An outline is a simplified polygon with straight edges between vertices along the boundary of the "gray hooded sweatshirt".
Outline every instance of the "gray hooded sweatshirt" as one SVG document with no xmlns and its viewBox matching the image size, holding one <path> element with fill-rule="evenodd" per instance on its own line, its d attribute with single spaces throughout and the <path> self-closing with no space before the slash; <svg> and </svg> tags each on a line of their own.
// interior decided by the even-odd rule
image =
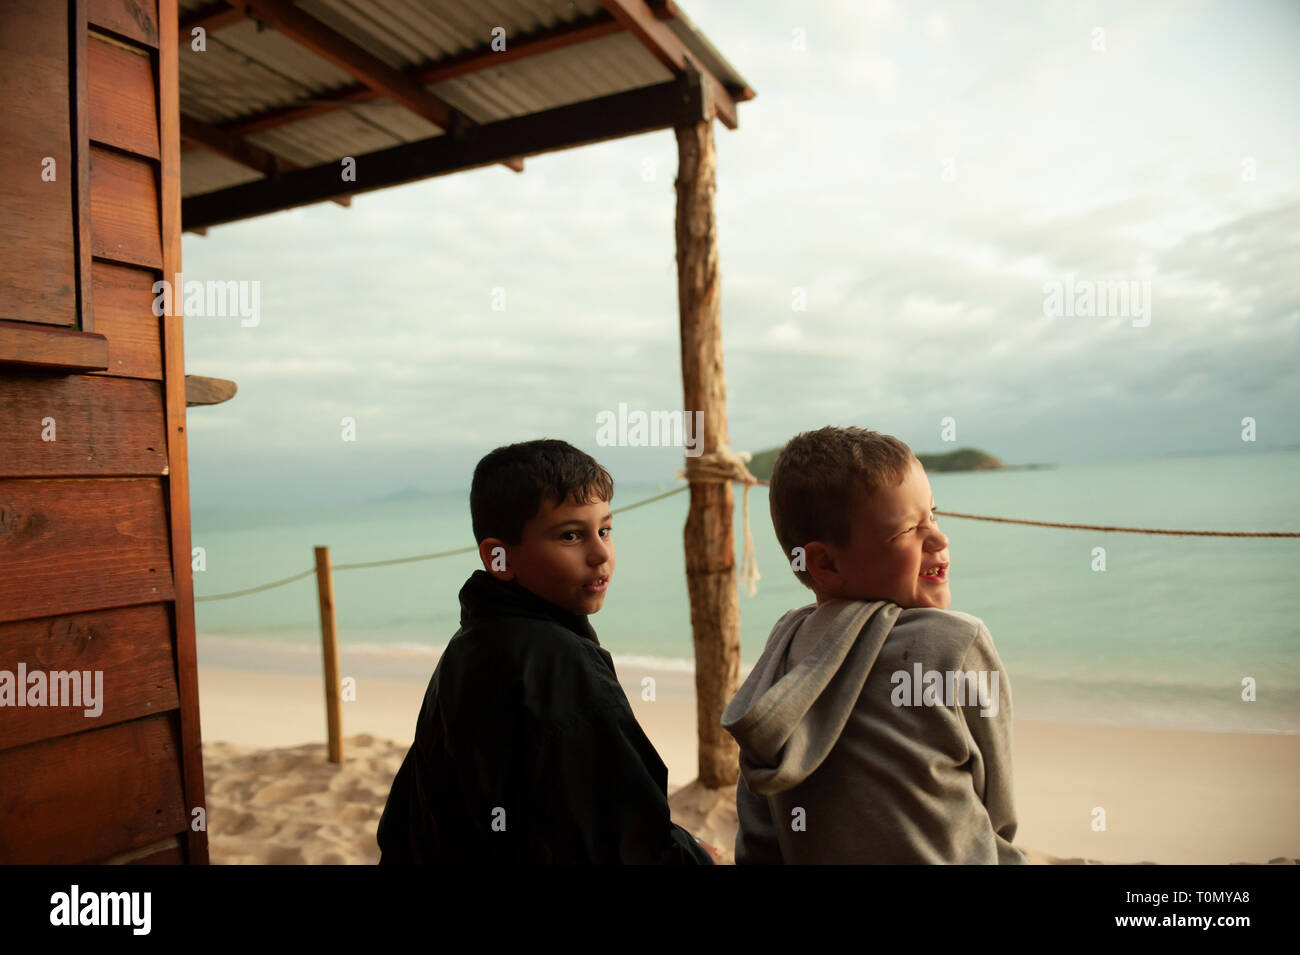
<svg viewBox="0 0 1300 955">
<path fill-rule="evenodd" d="M 1012 845 L 1017 826 L 1012 789 L 1011 693 L 1009 683 L 985 623 L 969 614 L 932 608 L 903 609 L 889 601 L 836 600 L 791 610 L 777 622 L 757 663 L 723 714 L 723 725 L 739 743 L 741 774 L 737 787 L 739 826 L 734 855 L 738 864 L 907 863 L 1026 863 L 1026 857 Z"/>
</svg>

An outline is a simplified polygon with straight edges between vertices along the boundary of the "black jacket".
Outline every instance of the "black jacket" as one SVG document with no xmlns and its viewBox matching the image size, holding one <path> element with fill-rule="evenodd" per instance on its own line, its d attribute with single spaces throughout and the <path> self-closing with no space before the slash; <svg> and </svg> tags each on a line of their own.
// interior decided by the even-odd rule
<svg viewBox="0 0 1300 955">
<path fill-rule="evenodd" d="M 602 648 L 586 617 L 570 613 L 511 582 L 502 582 L 480 569 L 460 589 L 461 627 L 449 642 L 432 676 L 418 720 L 414 741 L 396 776 L 377 830 L 382 863 L 623 863 L 712 864 L 712 860 L 687 832 L 671 822 L 666 795 L 667 769 L 635 719 L 607 651 Z"/>
</svg>

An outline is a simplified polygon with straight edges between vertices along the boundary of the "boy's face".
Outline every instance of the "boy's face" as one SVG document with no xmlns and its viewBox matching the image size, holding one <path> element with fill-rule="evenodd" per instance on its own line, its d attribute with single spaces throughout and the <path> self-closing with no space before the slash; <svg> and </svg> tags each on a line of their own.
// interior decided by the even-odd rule
<svg viewBox="0 0 1300 955">
<path fill-rule="evenodd" d="M 574 614 L 589 615 L 601 610 L 615 564 L 615 555 L 609 501 L 578 505 L 571 497 L 560 505 L 544 498 L 538 513 L 524 525 L 520 543 L 513 546 L 491 539 L 479 546 L 482 555 L 485 543 L 505 546 L 507 570 L 494 572 L 501 579 L 513 579 L 530 592 Z M 491 571 L 490 556 L 485 559 L 485 566 Z"/>
<path fill-rule="evenodd" d="M 922 465 L 915 460 L 900 486 L 883 488 L 858 502 L 847 547 L 823 544 L 808 546 L 808 571 L 820 570 L 814 574 L 818 603 L 834 597 L 859 600 L 885 599 L 905 608 L 930 607 L 947 609 L 951 601 L 948 580 L 948 539 L 938 528 L 932 513 L 934 498 Z M 938 574 L 925 574 L 939 567 Z"/>
</svg>

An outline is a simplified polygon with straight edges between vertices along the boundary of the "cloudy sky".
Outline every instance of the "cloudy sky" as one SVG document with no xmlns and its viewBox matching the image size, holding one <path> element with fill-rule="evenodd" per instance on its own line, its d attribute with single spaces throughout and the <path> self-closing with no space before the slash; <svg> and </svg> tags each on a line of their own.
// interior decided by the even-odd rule
<svg viewBox="0 0 1300 955">
<path fill-rule="evenodd" d="M 1081 461 L 1241 449 L 1241 418 L 1256 418 L 1259 449 L 1300 443 L 1300 291 L 1300 5 L 1291 1 L 989 3 L 679 0 L 685 11 L 759 94 L 739 107 L 739 130 L 715 124 L 728 412 L 733 449 L 760 451 L 811 427 L 852 424 L 896 434 L 919 451 L 945 451 L 940 421 L 955 418 L 958 445 L 981 447 L 1012 463 Z M 682 408 L 674 251 L 675 137 L 666 131 L 529 159 L 521 176 L 498 166 L 356 197 L 348 210 L 329 203 L 185 235 L 185 278 L 261 281 L 260 325 L 245 329 L 237 318 L 186 318 L 186 370 L 239 382 L 235 400 L 189 412 L 194 507 L 358 500 L 411 485 L 433 491 L 467 488 L 474 461 L 493 446 L 538 437 L 561 437 L 598 456 L 620 481 L 670 481 L 681 450 L 598 447 L 595 418 L 601 410 Z M 1044 315 L 1045 288 L 1068 282 L 1149 282 L 1149 318 Z M 341 440 L 341 418 L 356 418 L 356 442 Z M 505 311 L 493 310 L 493 288 L 505 288 Z"/>
</svg>

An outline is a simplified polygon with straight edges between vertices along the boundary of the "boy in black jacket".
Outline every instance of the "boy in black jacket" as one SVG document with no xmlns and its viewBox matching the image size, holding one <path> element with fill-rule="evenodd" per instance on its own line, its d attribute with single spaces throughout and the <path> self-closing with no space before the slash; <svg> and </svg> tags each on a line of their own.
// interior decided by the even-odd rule
<svg viewBox="0 0 1300 955">
<path fill-rule="evenodd" d="M 475 571 L 460 591 L 461 627 L 449 642 L 432 676 L 418 720 L 414 741 L 396 776 L 377 830 L 382 863 L 630 863 L 713 864 L 708 852 L 689 833 L 672 823 L 666 796 L 667 769 L 635 719 L 607 651 L 601 647 L 586 617 L 600 610 L 616 562 L 609 505 L 613 479 L 594 459 L 563 441 L 540 440 L 498 448 L 483 458 L 475 468 L 470 499 L 473 528 L 485 570 Z"/>
</svg>

